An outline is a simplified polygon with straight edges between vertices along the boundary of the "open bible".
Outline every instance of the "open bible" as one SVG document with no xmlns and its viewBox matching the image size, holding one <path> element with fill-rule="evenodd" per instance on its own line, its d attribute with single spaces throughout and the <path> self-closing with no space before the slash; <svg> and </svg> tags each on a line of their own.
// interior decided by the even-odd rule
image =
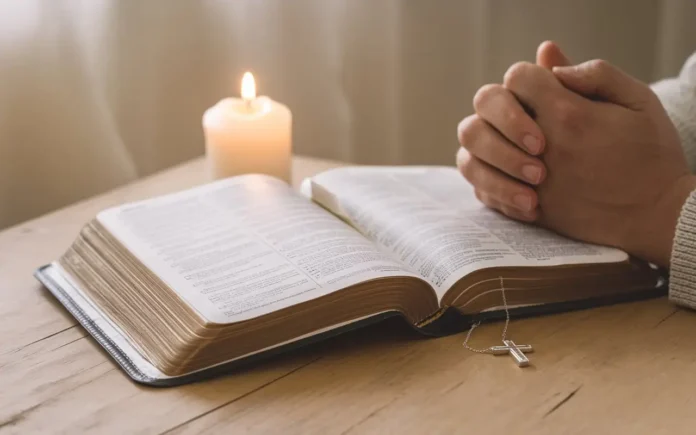
<svg viewBox="0 0 696 435">
<path fill-rule="evenodd" d="M 38 270 L 36 275 L 135 381 L 156 385 L 175 385 L 211 375 L 245 361 L 272 354 L 392 315 L 399 315 L 424 334 L 441 335 L 468 327 L 475 319 L 499 317 L 502 307 L 499 276 L 504 279 L 508 306 L 515 315 L 532 315 L 658 295 L 665 291 L 658 269 L 631 258 L 620 250 L 576 242 L 536 227 L 512 221 L 478 204 L 471 188 L 452 167 L 349 167 L 328 171 L 305 181 L 300 194 L 278 179 L 260 175 L 239 176 L 176 193 L 106 210 L 86 225 L 62 258 Z"/>
</svg>

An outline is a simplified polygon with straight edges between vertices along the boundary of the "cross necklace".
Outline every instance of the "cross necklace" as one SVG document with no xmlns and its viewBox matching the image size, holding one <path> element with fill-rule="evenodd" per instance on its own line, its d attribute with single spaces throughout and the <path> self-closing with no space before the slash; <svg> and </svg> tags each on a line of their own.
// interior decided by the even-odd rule
<svg viewBox="0 0 696 435">
<path fill-rule="evenodd" d="M 506 299 L 503 278 L 499 276 L 503 303 L 506 317 L 505 323 L 502 335 L 503 346 L 493 346 L 483 349 L 477 349 L 473 348 L 468 345 L 469 340 L 475 328 L 480 325 L 480 321 L 473 324 L 468 332 L 463 345 L 468 350 L 479 353 L 498 355 L 510 354 L 513 358 L 519 367 L 525 367 L 529 365 L 529 360 L 525 354 L 533 351 L 532 345 L 517 345 L 511 340 L 507 339 L 507 331 L 510 320 L 510 316 Z"/>
</svg>

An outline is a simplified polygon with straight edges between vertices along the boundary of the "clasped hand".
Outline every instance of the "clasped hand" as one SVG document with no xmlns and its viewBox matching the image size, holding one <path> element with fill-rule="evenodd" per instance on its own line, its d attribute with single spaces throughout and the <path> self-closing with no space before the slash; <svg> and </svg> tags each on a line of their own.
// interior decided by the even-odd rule
<svg viewBox="0 0 696 435">
<path fill-rule="evenodd" d="M 509 67 L 501 84 L 484 85 L 476 94 L 473 101 L 475 113 L 461 121 L 458 131 L 461 148 L 457 156 L 457 164 L 464 177 L 473 184 L 478 198 L 486 205 L 514 219 L 537 224 L 578 240 L 617 247 L 633 255 L 663 266 L 668 266 L 675 227 L 682 205 L 696 184 L 689 171 L 678 134 L 657 97 L 648 86 L 606 62 L 595 60 L 572 66 L 555 44 L 546 42 L 539 47 L 536 64 L 521 62 Z"/>
</svg>

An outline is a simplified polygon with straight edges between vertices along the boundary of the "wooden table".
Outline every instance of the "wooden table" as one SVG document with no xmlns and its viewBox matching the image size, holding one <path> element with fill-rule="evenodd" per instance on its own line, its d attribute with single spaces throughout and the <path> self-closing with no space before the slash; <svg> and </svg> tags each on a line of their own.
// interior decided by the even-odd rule
<svg viewBox="0 0 696 435">
<path fill-rule="evenodd" d="M 389 321 L 312 346 L 212 381 L 168 389 L 156 389 L 133 384 L 63 308 L 32 278 L 33 269 L 56 258 L 69 246 L 82 224 L 106 207 L 203 183 L 203 162 L 195 161 L 1 232 L 0 233 L 0 432 L 181 433 L 367 433 L 550 433 L 696 433 L 696 313 L 675 308 L 664 299 L 653 300 L 512 322 L 511 335 L 516 341 L 533 344 L 538 351 L 530 356 L 534 366 L 519 370 L 508 357 L 473 354 L 462 348 L 463 334 L 437 339 L 422 339 L 397 319 Z M 297 157 L 294 169 L 295 181 L 338 164 Z M 475 334 L 471 344 L 483 347 L 497 342 L 502 324 L 483 325 Z"/>
</svg>

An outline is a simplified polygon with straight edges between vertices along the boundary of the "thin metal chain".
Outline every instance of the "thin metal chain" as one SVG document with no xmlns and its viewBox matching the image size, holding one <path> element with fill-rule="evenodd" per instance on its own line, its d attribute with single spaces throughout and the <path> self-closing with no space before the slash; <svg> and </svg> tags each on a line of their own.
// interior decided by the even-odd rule
<svg viewBox="0 0 696 435">
<path fill-rule="evenodd" d="M 506 318 L 504 326 L 502 333 L 502 341 L 505 341 L 507 338 L 507 332 L 510 320 L 509 310 L 506 299 L 505 290 L 504 284 L 502 276 L 499 278 L 500 282 L 500 286 L 504 310 L 505 310 Z M 473 332 L 480 324 L 482 322 L 478 321 L 473 324 L 468 332 L 463 345 L 467 350 L 477 353 L 491 353 L 491 347 L 483 349 L 478 349 L 470 347 L 468 343 Z"/>
</svg>

